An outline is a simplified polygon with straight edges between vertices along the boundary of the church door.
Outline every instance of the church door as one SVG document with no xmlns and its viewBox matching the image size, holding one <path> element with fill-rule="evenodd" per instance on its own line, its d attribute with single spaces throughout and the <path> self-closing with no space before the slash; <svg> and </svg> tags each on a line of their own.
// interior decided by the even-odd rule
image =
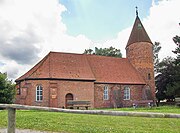
<svg viewBox="0 0 180 133">
<path fill-rule="evenodd" d="M 66 93 L 65 100 L 65 106 L 67 109 L 67 101 L 69 100 L 73 100 L 73 94 L 69 93 L 67 95 Z"/>
</svg>

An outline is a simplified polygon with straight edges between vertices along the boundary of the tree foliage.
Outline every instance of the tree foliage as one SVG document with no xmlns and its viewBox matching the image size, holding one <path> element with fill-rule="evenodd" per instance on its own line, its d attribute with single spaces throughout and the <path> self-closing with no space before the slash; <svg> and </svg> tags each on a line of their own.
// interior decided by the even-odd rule
<svg viewBox="0 0 180 133">
<path fill-rule="evenodd" d="M 7 74 L 4 73 L 4 74 L 0 72 L 0 103 L 8 103 L 6 104 L 11 103 L 13 103 L 13 101 L 15 93 L 15 86 L 12 82 L 7 79 Z"/>
<path fill-rule="evenodd" d="M 158 75 L 155 77 L 156 85 L 158 91 L 156 95 L 157 97 L 157 99 L 162 100 L 167 99 L 168 95 L 167 92 L 167 88 L 168 84 L 173 82 L 174 79 L 173 76 L 174 71 L 173 73 L 174 66 L 173 63 L 174 62 L 174 58 L 169 57 L 164 59 L 163 58 L 163 62 L 162 60 L 158 65 Z"/>
<path fill-rule="evenodd" d="M 173 99 L 175 97 L 180 97 L 180 59 L 180 38 L 179 36 L 175 36 L 173 39 L 174 43 L 178 46 L 177 47 L 174 51 L 171 51 L 177 55 L 177 57 L 176 58 L 168 57 L 164 59 L 157 65 L 158 69 L 157 70 L 158 74 L 155 78 L 157 90 L 156 96 L 158 100 L 171 99 Z"/>
<path fill-rule="evenodd" d="M 112 47 L 106 48 L 99 48 L 95 47 L 95 51 L 94 51 L 91 49 L 85 49 L 84 54 L 92 54 L 106 56 L 117 57 L 121 58 L 122 56 L 120 49 L 117 49 L 111 46 Z"/>
<path fill-rule="evenodd" d="M 174 42 L 177 46 L 175 50 L 173 51 L 172 52 L 178 55 L 177 56 L 178 60 L 180 57 L 180 37 L 176 35 L 177 36 L 173 37 L 173 40 Z"/>
<path fill-rule="evenodd" d="M 171 51 L 177 55 L 173 63 L 173 69 L 172 74 L 173 80 L 172 82 L 168 84 L 167 89 L 167 94 L 170 95 L 174 95 L 176 97 L 180 97 L 180 37 L 176 35 L 177 36 L 173 37 L 173 40 L 174 42 L 177 46 L 174 51 Z"/>
<path fill-rule="evenodd" d="M 158 69 L 159 59 L 158 54 L 159 56 L 159 52 L 161 49 L 161 47 L 159 42 L 155 42 L 153 46 L 153 52 L 154 58 L 153 56 L 154 64 L 154 70 L 156 74 L 158 70 L 156 69 Z"/>
</svg>

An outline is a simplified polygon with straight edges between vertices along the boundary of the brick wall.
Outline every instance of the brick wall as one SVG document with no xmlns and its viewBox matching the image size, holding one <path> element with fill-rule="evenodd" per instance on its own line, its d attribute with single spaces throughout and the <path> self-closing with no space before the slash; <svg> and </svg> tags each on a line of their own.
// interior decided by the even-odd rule
<svg viewBox="0 0 180 133">
<path fill-rule="evenodd" d="M 20 104 L 31 105 L 57 107 L 65 107 L 65 98 L 66 94 L 71 93 L 73 96 L 75 101 L 76 100 L 87 100 L 91 101 L 91 107 L 94 107 L 94 83 L 92 82 L 71 81 L 53 80 L 27 80 L 29 81 L 24 81 L 20 83 L 20 90 L 21 94 L 20 95 L 16 95 L 16 103 Z M 43 100 L 39 102 L 36 101 L 36 86 L 38 85 L 42 85 L 43 89 Z"/>
<path fill-rule="evenodd" d="M 147 42 L 136 42 L 138 43 L 134 43 L 128 46 L 127 50 L 126 48 L 126 53 L 127 57 L 131 63 L 139 72 L 145 81 L 146 81 L 147 85 L 149 85 L 151 89 L 152 97 L 151 99 L 155 99 L 155 88 L 154 71 L 153 54 L 152 44 Z M 148 74 L 150 74 L 150 79 L 148 78 Z"/>
<path fill-rule="evenodd" d="M 73 95 L 73 100 L 86 100 L 91 101 L 91 107 L 94 108 L 100 108 L 121 107 L 125 107 L 132 106 L 132 102 L 135 100 L 142 100 L 143 98 L 143 85 L 131 85 L 109 84 L 95 84 L 94 86 L 94 82 L 69 81 L 55 80 L 31 80 L 27 81 L 24 81 L 20 83 L 21 95 L 16 95 L 16 103 L 21 104 L 37 106 L 61 107 L 66 107 L 66 95 L 70 93 L 71 94 Z M 36 101 L 36 86 L 38 85 L 42 85 L 43 89 L 43 100 L 39 102 Z M 124 100 L 124 87 L 129 85 L 130 89 L 130 100 Z M 103 98 L 104 90 L 104 86 L 108 86 L 108 92 L 109 96 L 108 100 L 104 100 Z"/>
<path fill-rule="evenodd" d="M 142 91 L 144 86 L 142 85 L 128 85 L 112 84 L 95 84 L 95 105 L 94 103 L 95 108 L 102 108 L 119 107 L 127 107 L 132 106 L 132 104 L 134 100 L 142 100 Z M 124 100 L 124 88 L 125 86 L 129 86 L 130 88 L 130 100 Z M 104 90 L 104 86 L 108 86 L 109 99 L 108 100 L 104 100 L 103 97 Z"/>
<path fill-rule="evenodd" d="M 94 82 L 72 81 L 59 81 L 58 84 L 59 91 L 58 92 L 59 99 L 58 106 L 60 107 L 65 106 L 65 98 L 66 94 L 70 93 L 73 94 L 73 100 L 87 100 L 91 102 L 91 107 L 94 107 Z"/>
<path fill-rule="evenodd" d="M 16 95 L 16 103 L 20 104 L 29 105 L 45 106 L 49 106 L 49 81 L 47 80 L 27 80 L 29 81 L 25 81 L 21 82 L 19 86 L 20 86 L 20 95 Z M 37 103 L 36 98 L 36 87 L 37 85 L 41 85 L 43 88 L 43 99 L 42 101 L 38 101 Z"/>
</svg>

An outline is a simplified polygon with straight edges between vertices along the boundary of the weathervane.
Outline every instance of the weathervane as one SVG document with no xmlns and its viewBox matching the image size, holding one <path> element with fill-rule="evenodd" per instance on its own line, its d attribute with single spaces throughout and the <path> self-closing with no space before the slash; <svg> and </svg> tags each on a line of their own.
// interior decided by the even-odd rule
<svg viewBox="0 0 180 133">
<path fill-rule="evenodd" d="M 136 7 L 136 16 L 138 16 L 138 7 L 136 5 L 135 9 Z"/>
</svg>

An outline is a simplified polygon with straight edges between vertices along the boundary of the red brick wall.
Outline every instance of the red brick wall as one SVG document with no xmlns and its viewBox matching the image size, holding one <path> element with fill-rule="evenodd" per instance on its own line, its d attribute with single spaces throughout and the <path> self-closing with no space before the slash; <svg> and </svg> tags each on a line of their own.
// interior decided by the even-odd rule
<svg viewBox="0 0 180 133">
<path fill-rule="evenodd" d="M 155 87 L 154 72 L 153 55 L 153 51 L 152 44 L 147 42 L 136 42 L 138 43 L 134 43 L 128 46 L 127 50 L 126 48 L 126 53 L 127 57 L 131 63 L 139 72 L 148 85 L 150 86 L 152 94 L 152 99 L 155 99 Z M 150 74 L 151 78 L 149 81 L 148 77 L 148 74 Z"/>
<path fill-rule="evenodd" d="M 95 84 L 95 108 L 102 108 L 119 107 L 127 107 L 132 106 L 134 100 L 142 100 L 142 93 L 143 85 L 127 85 L 111 84 Z M 130 100 L 124 100 L 124 88 L 125 86 L 129 86 L 130 88 Z M 109 95 L 109 99 L 108 100 L 104 100 L 103 97 L 104 90 L 104 86 L 108 86 Z M 119 96 L 118 98 L 115 96 Z M 120 94 L 117 94 L 118 93 Z"/>
<path fill-rule="evenodd" d="M 29 81 L 24 81 L 20 83 L 20 93 L 21 93 L 20 95 L 16 95 L 16 103 L 21 104 L 30 105 L 45 106 L 49 106 L 49 81 L 47 80 L 27 80 Z M 43 99 L 42 101 L 38 101 L 37 103 L 36 98 L 36 86 L 38 85 L 42 85 L 43 89 Z M 23 90 L 25 87 L 26 89 L 26 95 Z"/>
<path fill-rule="evenodd" d="M 74 99 L 72 100 L 87 100 L 91 102 L 91 107 L 94 107 L 94 82 L 89 82 L 73 81 L 59 81 L 58 84 L 59 92 L 58 90 L 59 102 L 58 106 L 60 107 L 65 106 L 65 98 L 66 94 L 70 93 L 73 94 Z"/>
<path fill-rule="evenodd" d="M 94 86 L 94 82 L 69 81 L 55 80 L 30 80 L 28 81 L 24 81 L 20 84 L 21 94 L 16 96 L 16 103 L 21 104 L 37 106 L 41 106 L 60 107 L 65 107 L 65 101 L 66 94 L 70 93 L 73 94 L 74 100 L 87 100 L 91 101 L 91 107 L 94 108 L 102 108 L 119 107 L 123 107 L 132 106 L 132 102 L 135 100 L 142 100 L 142 91 L 143 86 L 141 85 L 128 85 L 130 88 L 130 100 L 125 100 L 123 99 L 124 93 L 124 87 L 127 85 L 114 84 L 95 84 Z M 43 89 L 43 99 L 41 102 L 37 102 L 36 99 L 36 86 L 38 85 L 42 85 Z M 108 101 L 103 99 L 104 87 L 106 85 L 108 86 L 108 90 L 109 97 Z"/>
<path fill-rule="evenodd" d="M 94 83 L 92 82 L 71 81 L 51 80 L 29 80 L 27 81 L 22 81 L 20 85 L 21 95 L 16 95 L 16 103 L 20 104 L 31 105 L 45 106 L 58 107 L 65 107 L 65 98 L 66 94 L 71 93 L 73 94 L 74 98 L 74 100 L 87 100 L 91 101 L 91 107 L 94 107 Z M 43 89 L 43 99 L 41 102 L 37 102 L 36 99 L 36 86 L 38 85 L 42 85 Z"/>
</svg>

